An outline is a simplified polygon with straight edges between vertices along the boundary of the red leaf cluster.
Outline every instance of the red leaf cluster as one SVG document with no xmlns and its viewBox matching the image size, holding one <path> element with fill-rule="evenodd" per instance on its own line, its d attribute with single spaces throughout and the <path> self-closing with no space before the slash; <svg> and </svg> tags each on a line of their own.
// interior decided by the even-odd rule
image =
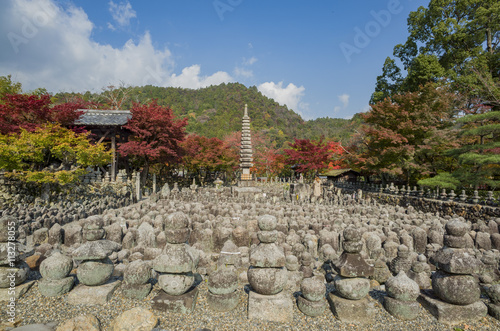
<svg viewBox="0 0 500 331">
<path fill-rule="evenodd" d="M 37 96 L 39 95 L 12 94 L 12 95 L 7 94 L 2 100 L 3 104 L 0 104 L 0 133 L 3 134 L 15 133 L 20 132 L 20 128 L 32 131 L 38 126 L 51 120 L 51 111 L 50 106 L 51 102 L 50 97 L 48 94 Z"/>
<path fill-rule="evenodd" d="M 152 162 L 173 163 L 179 162 L 182 156 L 182 150 L 180 145 L 185 137 L 185 128 L 187 124 L 187 118 L 176 120 L 172 110 L 169 108 L 158 105 L 156 99 L 148 104 L 142 105 L 135 103 L 131 110 L 132 117 L 124 127 L 132 132 L 128 142 L 120 144 L 118 150 L 121 155 L 134 157 L 141 162 L 148 164 Z"/>
<path fill-rule="evenodd" d="M 406 177 L 405 181 L 419 174 L 431 173 L 440 163 L 447 162 L 442 155 L 445 150 L 453 146 L 453 142 L 450 136 L 450 119 L 453 115 L 454 109 L 453 105 L 454 95 L 444 88 L 438 89 L 429 84 L 421 87 L 418 92 L 409 92 L 392 96 L 371 106 L 371 110 L 367 113 L 362 115 L 365 123 L 360 129 L 361 133 L 356 137 L 362 139 L 357 148 L 351 148 L 359 154 L 351 156 L 353 163 L 364 172 L 373 174 Z"/>
<path fill-rule="evenodd" d="M 192 171 L 197 172 L 201 170 L 210 172 L 228 169 L 235 166 L 237 163 L 237 159 L 225 145 L 223 141 L 217 138 L 209 138 L 204 136 L 200 136 L 196 134 L 190 134 L 182 144 L 185 154 L 183 158 L 183 162 L 186 167 Z"/>
<path fill-rule="evenodd" d="M 311 173 L 318 172 L 328 167 L 332 154 L 331 148 L 330 144 L 323 141 L 323 138 L 317 141 L 306 139 L 298 139 L 294 138 L 294 143 L 290 144 L 291 149 L 285 149 L 284 151 L 287 156 L 287 163 L 296 167 L 296 171 L 300 173 Z"/>
<path fill-rule="evenodd" d="M 51 107 L 51 102 L 50 95 L 46 94 L 42 95 L 12 94 L 7 94 L 2 100 L 0 104 L 0 134 L 18 133 L 22 129 L 29 131 L 33 131 L 42 124 L 57 122 L 63 126 L 68 126 L 72 124 L 80 117 L 83 112 L 79 112 L 76 110 L 86 107 L 84 103 L 71 102 L 61 104 Z"/>
<path fill-rule="evenodd" d="M 52 112 L 51 116 L 52 120 L 59 123 L 63 126 L 69 126 L 73 124 L 83 113 L 83 111 L 78 111 L 78 109 L 82 109 L 86 108 L 84 103 L 68 102 L 70 103 L 65 103 L 57 105 L 52 108 Z"/>
</svg>

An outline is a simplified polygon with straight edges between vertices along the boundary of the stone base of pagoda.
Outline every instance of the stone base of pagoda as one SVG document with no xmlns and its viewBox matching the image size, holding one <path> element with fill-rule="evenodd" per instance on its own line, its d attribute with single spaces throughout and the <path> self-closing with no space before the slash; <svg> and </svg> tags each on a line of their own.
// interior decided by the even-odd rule
<svg viewBox="0 0 500 331">
<path fill-rule="evenodd" d="M 252 181 L 240 181 L 237 186 L 233 186 L 232 188 L 232 192 L 233 196 L 249 198 L 250 199 L 255 199 L 257 194 L 257 196 L 262 194 L 262 190 L 258 188 L 253 186 L 254 182 Z"/>
<path fill-rule="evenodd" d="M 250 174 L 241 174 L 241 178 L 240 176 L 241 181 L 251 181 L 252 179 L 252 175 Z"/>
</svg>

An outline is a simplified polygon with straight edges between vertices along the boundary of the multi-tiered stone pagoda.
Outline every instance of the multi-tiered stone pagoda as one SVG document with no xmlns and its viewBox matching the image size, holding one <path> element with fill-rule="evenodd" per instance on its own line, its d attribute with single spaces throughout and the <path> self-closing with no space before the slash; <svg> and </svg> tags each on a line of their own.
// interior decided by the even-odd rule
<svg viewBox="0 0 500 331">
<path fill-rule="evenodd" d="M 253 162 L 252 146 L 251 139 L 250 122 L 250 118 L 248 114 L 247 104 L 245 104 L 244 115 L 242 121 L 241 148 L 240 146 L 240 167 L 242 171 L 241 178 L 241 182 L 247 182 L 252 180 L 252 176 L 250 170 L 253 165 L 252 160 Z M 246 184 L 241 186 L 247 186 Z"/>
<path fill-rule="evenodd" d="M 235 193 L 239 196 L 247 197 L 249 198 L 256 194 L 260 193 L 261 190 L 253 186 L 252 175 L 250 169 L 253 165 L 253 158 L 251 138 L 250 123 L 250 118 L 248 115 L 248 109 L 247 104 L 245 104 L 244 115 L 242 121 L 242 130 L 240 152 L 240 163 L 241 175 L 238 187 L 233 187 L 233 193 Z"/>
</svg>

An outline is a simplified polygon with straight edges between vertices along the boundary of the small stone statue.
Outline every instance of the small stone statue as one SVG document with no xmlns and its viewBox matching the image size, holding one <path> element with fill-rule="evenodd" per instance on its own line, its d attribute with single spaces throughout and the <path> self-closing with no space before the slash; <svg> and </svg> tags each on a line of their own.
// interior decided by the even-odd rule
<svg viewBox="0 0 500 331">
<path fill-rule="evenodd" d="M 323 281 L 317 277 L 312 277 L 306 278 L 301 282 L 300 290 L 301 288 L 301 295 L 297 299 L 297 305 L 300 311 L 304 313 L 305 315 L 313 317 L 321 315 L 324 311 L 326 307 L 326 303 L 325 297 L 326 287 Z"/>
<path fill-rule="evenodd" d="M 397 276 L 391 278 L 386 282 L 385 286 L 388 296 L 384 298 L 384 307 L 390 314 L 400 319 L 407 320 L 412 320 L 416 318 L 420 311 L 420 305 L 416 300 L 419 295 L 420 291 L 418 284 L 406 276 L 405 271 L 400 271 Z"/>
<path fill-rule="evenodd" d="M 40 272 L 43 278 L 43 279 L 38 282 L 38 287 L 41 294 L 47 297 L 59 296 L 70 291 L 74 284 L 74 277 L 67 277 L 73 268 L 73 260 L 57 251 L 54 251 L 52 255 L 43 261 L 40 266 Z"/>
</svg>

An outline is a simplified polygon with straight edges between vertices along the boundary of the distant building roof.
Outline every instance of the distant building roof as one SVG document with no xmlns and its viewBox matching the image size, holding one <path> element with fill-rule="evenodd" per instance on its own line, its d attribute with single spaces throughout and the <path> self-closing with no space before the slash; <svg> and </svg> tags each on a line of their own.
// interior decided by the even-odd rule
<svg viewBox="0 0 500 331">
<path fill-rule="evenodd" d="M 79 119 L 75 121 L 75 125 L 90 126 L 120 126 L 125 125 L 132 116 L 130 110 L 106 110 L 84 109 L 79 109 L 79 111 L 83 111 L 83 113 Z"/>
<path fill-rule="evenodd" d="M 334 177 L 336 177 L 342 175 L 346 173 L 351 172 L 356 174 L 359 175 L 359 173 L 349 168 L 345 169 L 334 169 L 320 174 L 323 176 Z"/>
</svg>

